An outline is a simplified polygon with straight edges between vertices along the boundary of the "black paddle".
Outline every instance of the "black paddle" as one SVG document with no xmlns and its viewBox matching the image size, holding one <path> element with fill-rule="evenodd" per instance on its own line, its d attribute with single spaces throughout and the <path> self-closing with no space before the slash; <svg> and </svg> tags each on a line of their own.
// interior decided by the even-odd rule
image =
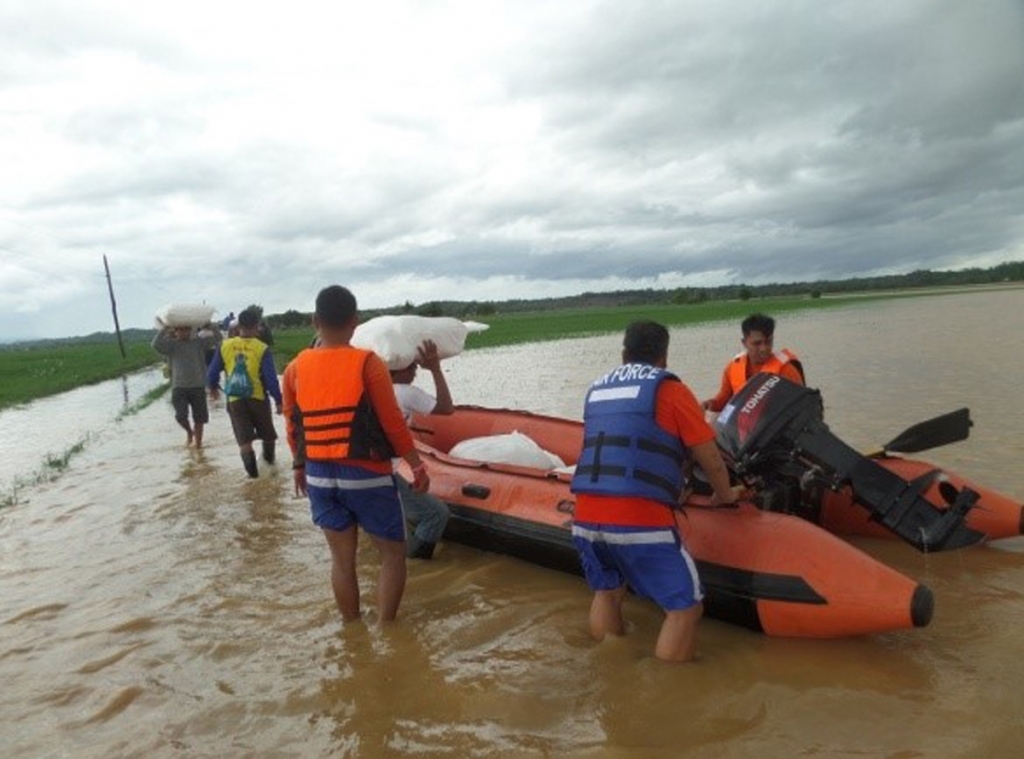
<svg viewBox="0 0 1024 759">
<path fill-rule="evenodd" d="M 969 408 L 963 408 L 913 425 L 902 432 L 879 450 L 869 455 L 879 456 L 889 452 L 904 453 L 914 453 L 967 439 L 972 422 L 969 416 Z"/>
</svg>

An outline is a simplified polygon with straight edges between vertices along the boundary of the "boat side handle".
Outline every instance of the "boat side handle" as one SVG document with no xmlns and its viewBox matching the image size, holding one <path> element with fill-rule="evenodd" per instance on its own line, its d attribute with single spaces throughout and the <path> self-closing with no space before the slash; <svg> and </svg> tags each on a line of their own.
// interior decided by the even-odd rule
<svg viewBox="0 0 1024 759">
<path fill-rule="evenodd" d="M 483 485 L 473 484 L 467 484 L 462 486 L 461 491 L 463 495 L 482 500 L 488 498 L 491 492 L 490 488 Z"/>
</svg>

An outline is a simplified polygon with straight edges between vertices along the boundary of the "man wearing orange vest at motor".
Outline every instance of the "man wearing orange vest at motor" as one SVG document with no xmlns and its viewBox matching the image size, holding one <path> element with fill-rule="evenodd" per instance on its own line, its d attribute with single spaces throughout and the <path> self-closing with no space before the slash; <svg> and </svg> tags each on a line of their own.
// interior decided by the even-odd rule
<svg viewBox="0 0 1024 759">
<path fill-rule="evenodd" d="M 720 388 L 716 396 L 703 402 L 704 409 L 719 412 L 750 378 L 761 372 L 776 374 L 801 385 L 806 384 L 802 365 L 797 356 L 787 349 L 773 352 L 773 341 L 775 322 L 773 318 L 764 314 L 756 313 L 747 317 L 741 324 L 743 351 L 733 358 L 724 370 Z"/>
<path fill-rule="evenodd" d="M 358 321 L 356 299 L 348 289 L 334 284 L 319 291 L 313 323 L 318 335 L 318 346 L 301 351 L 286 368 L 283 377 L 283 405 L 289 445 L 292 453 L 295 494 L 309 496 L 313 522 L 323 530 L 332 557 L 331 582 L 336 604 L 346 622 L 360 617 L 360 594 L 356 570 L 357 526 L 370 535 L 381 556 L 377 593 L 377 611 L 380 622 L 395 619 L 406 581 L 405 521 L 393 474 L 392 456 L 402 457 L 412 469 L 414 491 L 425 492 L 430 484 L 426 469 L 416 450 L 395 395 L 387 365 L 376 354 L 349 345 Z"/>
</svg>

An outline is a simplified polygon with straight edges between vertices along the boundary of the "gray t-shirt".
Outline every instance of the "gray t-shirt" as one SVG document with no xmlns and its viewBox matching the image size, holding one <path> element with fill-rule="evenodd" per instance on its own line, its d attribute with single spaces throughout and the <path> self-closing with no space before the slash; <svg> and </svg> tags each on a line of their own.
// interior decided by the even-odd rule
<svg viewBox="0 0 1024 759">
<path fill-rule="evenodd" d="M 205 388 L 207 367 L 206 360 L 206 352 L 217 345 L 217 337 L 213 335 L 200 337 L 194 336 L 184 341 L 177 340 L 172 334 L 161 331 L 153 340 L 152 348 L 169 358 L 171 386 L 175 388 Z"/>
</svg>

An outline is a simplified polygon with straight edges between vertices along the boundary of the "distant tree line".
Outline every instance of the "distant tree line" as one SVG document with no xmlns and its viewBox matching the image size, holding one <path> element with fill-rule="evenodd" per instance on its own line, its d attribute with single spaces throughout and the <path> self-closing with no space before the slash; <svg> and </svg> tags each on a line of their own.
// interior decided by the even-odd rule
<svg viewBox="0 0 1024 759">
<path fill-rule="evenodd" d="M 407 300 L 403 305 L 379 309 L 361 309 L 361 316 L 365 319 L 387 314 L 412 314 L 431 317 L 444 316 L 454 316 L 460 318 L 466 318 L 474 316 L 485 316 L 496 313 L 501 305 L 493 302 L 430 301 L 417 306 Z M 284 329 L 308 326 L 311 321 L 312 314 L 299 312 L 295 310 L 288 310 L 282 314 L 268 315 L 264 318 L 273 329 Z"/>
<path fill-rule="evenodd" d="M 816 298 L 826 294 L 838 294 L 882 290 L 964 286 L 1024 282 L 1024 261 L 1000 264 L 989 268 L 970 268 L 953 271 L 920 270 L 900 275 L 758 285 L 738 284 L 709 287 L 689 287 L 657 290 L 652 288 L 609 292 L 586 292 L 578 295 L 543 299 L 516 299 L 501 301 L 452 301 L 436 300 L 416 305 L 408 301 L 393 307 L 362 311 L 364 319 L 385 314 L 416 314 L 426 316 L 452 316 L 463 319 L 505 313 L 582 308 L 616 307 L 653 304 L 699 304 L 717 300 L 745 300 L 778 296 L 806 296 Z M 264 320 L 273 330 L 307 327 L 311 321 L 311 313 L 290 309 L 280 314 L 264 315 Z M 98 332 L 86 336 L 30 341 L 12 344 L 21 347 L 78 342 L 109 342 L 117 340 L 113 332 Z M 155 329 L 130 328 L 121 331 L 125 341 L 152 340 Z M 262 313 L 262 306 L 252 304 Z"/>
<path fill-rule="evenodd" d="M 364 318 L 387 314 L 415 314 L 425 316 L 453 316 L 459 318 L 484 317 L 498 312 L 505 313 L 582 308 L 617 307 L 657 303 L 676 304 L 699 304 L 717 300 L 749 300 L 755 298 L 805 295 L 814 299 L 826 294 L 839 294 L 870 291 L 979 285 L 1015 282 L 1024 282 L 1024 261 L 1000 264 L 990 268 L 970 268 L 953 271 L 918 270 L 906 274 L 808 282 L 776 283 L 762 285 L 736 284 L 713 287 L 691 287 L 657 290 L 653 288 L 607 292 L 586 292 L 578 295 L 543 299 L 515 299 L 503 301 L 430 301 L 417 306 L 409 301 L 394 307 L 363 311 Z M 285 328 L 309 325 L 311 314 L 290 310 L 282 314 L 265 317 L 273 328 Z"/>
</svg>

